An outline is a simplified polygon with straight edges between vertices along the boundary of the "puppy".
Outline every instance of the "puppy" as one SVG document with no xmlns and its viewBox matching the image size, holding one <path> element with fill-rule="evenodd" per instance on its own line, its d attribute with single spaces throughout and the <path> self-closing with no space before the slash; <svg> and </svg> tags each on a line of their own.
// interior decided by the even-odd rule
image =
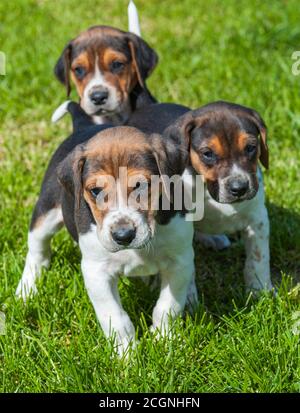
<svg viewBox="0 0 300 413">
<path fill-rule="evenodd" d="M 165 139 L 177 141 L 179 137 L 190 144 L 190 157 L 193 174 L 201 174 L 204 178 L 206 185 L 204 201 L 204 217 L 201 221 L 195 222 L 195 228 L 203 233 L 210 234 L 224 233 L 229 235 L 240 231 L 244 241 L 246 252 L 246 260 L 244 270 L 244 276 L 247 291 L 252 291 L 256 293 L 262 290 L 269 290 L 273 288 L 270 276 L 269 247 L 269 221 L 265 201 L 262 172 L 258 164 L 259 160 L 267 170 L 269 163 L 269 159 L 267 143 L 267 132 L 265 124 L 260 115 L 252 109 L 235 104 L 221 101 L 209 104 L 197 110 L 187 113 L 165 131 Z"/>
<path fill-rule="evenodd" d="M 199 174 L 203 176 L 205 182 L 204 211 L 204 218 L 200 221 L 194 223 L 202 239 L 206 243 L 228 246 L 228 241 L 226 237 L 218 235 L 207 236 L 203 234 L 231 234 L 240 231 L 244 240 L 246 251 L 246 261 L 244 271 L 246 290 L 255 292 L 273 289 L 270 277 L 269 250 L 269 220 L 264 201 L 264 193 L 262 173 L 258 164 L 259 160 L 265 168 L 268 168 L 268 160 L 267 133 L 265 124 L 260 115 L 255 111 L 247 107 L 225 102 L 214 102 L 191 112 L 184 106 L 168 104 L 154 104 L 146 108 L 142 108 L 132 115 L 128 123 L 150 133 L 162 133 L 165 140 L 179 146 L 181 141 L 184 146 L 188 144 L 190 148 L 190 155 L 191 167 L 185 171 L 184 176 Z"/>
<path fill-rule="evenodd" d="M 29 294 L 36 291 L 36 279 L 40 276 L 42 267 L 47 267 L 50 262 L 50 239 L 65 224 L 72 237 L 78 242 L 82 256 L 81 266 L 85 284 L 99 321 L 106 336 L 114 335 L 120 353 L 124 352 L 135 335 L 134 326 L 121 304 L 117 286 L 119 276 L 145 276 L 159 273 L 161 277 L 161 291 L 153 312 L 153 329 L 159 328 L 164 335 L 169 331 L 169 317 L 175 317 L 183 311 L 186 301 L 188 289 L 194 278 L 193 223 L 185 220 L 185 210 L 163 210 L 161 201 L 157 210 L 150 204 L 139 203 L 137 207 L 133 207 L 129 200 L 135 190 L 147 200 L 154 196 L 157 201 L 161 200 L 163 189 L 153 194 L 151 176 L 161 176 L 164 185 L 164 180 L 176 174 L 181 175 L 188 161 L 188 150 L 181 145 L 180 149 L 173 142 L 165 143 L 158 134 L 147 135 L 132 127 L 114 127 L 94 125 L 78 105 L 73 103 L 67 106 L 73 116 L 75 132 L 58 149 L 51 160 L 42 185 L 41 193 L 33 214 L 28 239 L 28 252 L 24 271 L 17 289 L 16 294 L 26 300 Z M 110 187 L 114 188 L 114 203 L 104 202 L 108 196 Z M 120 168 L 125 168 L 125 177 L 121 178 Z M 171 199 L 173 193 L 166 191 Z M 193 299 L 198 300 L 195 294 Z"/>
<path fill-rule="evenodd" d="M 95 123 L 112 123 L 116 125 L 124 124 L 134 110 L 143 105 L 155 102 L 146 85 L 146 80 L 151 74 L 158 62 L 158 57 L 155 51 L 141 38 L 135 34 L 123 31 L 107 26 L 94 26 L 83 32 L 79 36 L 68 42 L 55 66 L 54 72 L 59 81 L 65 85 L 68 97 L 71 90 L 71 85 L 74 84 L 80 99 L 80 105 L 86 113 L 92 116 Z M 65 112 L 66 105 L 62 105 L 56 112 L 53 119 L 58 120 Z"/>
</svg>

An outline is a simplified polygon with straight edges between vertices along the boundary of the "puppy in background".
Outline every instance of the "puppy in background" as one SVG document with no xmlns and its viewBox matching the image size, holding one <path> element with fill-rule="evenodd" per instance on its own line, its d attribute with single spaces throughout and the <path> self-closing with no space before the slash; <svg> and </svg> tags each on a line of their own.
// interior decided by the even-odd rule
<svg viewBox="0 0 300 413">
<path fill-rule="evenodd" d="M 139 36 L 140 32 L 138 17 L 134 4 L 130 1 L 129 8 L 129 25 L 131 32 L 127 32 L 108 26 L 94 26 L 83 32 L 67 43 L 53 70 L 57 78 L 66 88 L 67 95 L 69 97 L 73 83 L 77 91 L 82 109 L 93 118 L 94 122 L 99 124 L 110 123 L 117 125 L 124 124 L 135 109 L 156 101 L 147 88 L 146 81 L 158 63 L 158 57 L 155 51 Z M 68 102 L 64 102 L 55 112 L 52 118 L 54 122 L 60 119 L 67 111 L 66 109 Z"/>
<path fill-rule="evenodd" d="M 195 221 L 194 225 L 201 238 L 205 238 L 206 243 L 217 243 L 227 247 L 227 237 L 215 234 L 232 234 L 240 232 L 244 241 L 246 252 L 246 260 L 244 270 L 246 289 L 255 293 L 273 288 L 270 276 L 269 247 L 269 221 L 265 201 L 262 172 L 259 166 L 259 161 L 267 169 L 269 165 L 269 159 L 267 143 L 267 132 L 265 124 L 260 115 L 255 110 L 239 105 L 221 101 L 206 105 L 196 110 L 189 111 L 187 107 L 171 104 L 155 104 L 141 109 L 132 115 L 129 124 L 149 133 L 162 133 L 166 142 L 172 142 L 177 145 L 189 146 L 191 168 L 186 169 L 184 176 L 199 174 L 203 176 L 205 183 L 204 210 L 204 218 L 200 221 Z"/>
</svg>

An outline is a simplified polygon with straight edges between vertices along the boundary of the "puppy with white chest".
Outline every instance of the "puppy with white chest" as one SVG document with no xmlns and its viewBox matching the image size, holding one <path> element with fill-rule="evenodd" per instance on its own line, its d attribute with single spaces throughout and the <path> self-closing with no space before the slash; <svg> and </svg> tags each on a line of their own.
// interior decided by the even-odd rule
<svg viewBox="0 0 300 413">
<path fill-rule="evenodd" d="M 218 234 L 231 234 L 240 231 L 244 240 L 246 251 L 246 261 L 244 271 L 245 281 L 247 289 L 255 292 L 272 289 L 270 274 L 269 251 L 269 222 L 267 210 L 265 206 L 262 173 L 258 164 L 259 160 L 266 169 L 269 165 L 266 127 L 260 115 L 252 109 L 236 104 L 225 102 L 215 102 L 192 111 L 182 105 L 168 104 L 154 104 L 136 111 L 131 117 L 128 124 L 136 127 L 148 133 L 162 133 L 166 141 L 173 141 L 179 146 L 181 141 L 183 146 L 189 145 L 191 168 L 186 169 L 184 176 L 199 174 L 203 176 L 205 183 L 204 206 L 204 218 L 200 221 L 194 221 L 196 230 L 195 236 L 205 245 L 212 246 L 217 249 L 227 247 L 230 243 L 227 236 Z M 204 199 L 200 193 L 199 200 Z"/>
<path fill-rule="evenodd" d="M 132 33 L 119 30 L 109 26 L 94 26 L 83 32 L 67 44 L 56 64 L 54 72 L 59 81 L 65 85 L 68 97 L 73 83 L 80 98 L 80 105 L 86 113 L 93 117 L 94 122 L 99 124 L 106 123 L 112 123 L 116 125 L 124 124 L 134 110 L 142 105 L 155 102 L 147 88 L 146 81 L 157 64 L 158 58 L 156 52 L 140 37 Z M 53 120 L 57 120 L 66 112 L 64 103 L 58 108 L 53 116 Z"/>
<path fill-rule="evenodd" d="M 168 128 L 165 133 L 165 139 L 182 140 L 190 143 L 190 157 L 193 170 L 188 173 L 201 174 L 204 178 L 206 188 L 204 200 L 204 218 L 200 221 L 194 223 L 197 230 L 206 234 L 230 234 L 240 231 L 245 244 L 246 256 L 244 275 L 247 290 L 255 292 L 273 289 L 270 274 L 269 249 L 269 221 L 265 201 L 262 173 L 258 165 L 259 160 L 265 168 L 269 166 L 266 127 L 263 120 L 257 112 L 249 108 L 235 104 L 224 102 L 216 102 L 205 106 L 197 110 L 191 111 L 179 118 L 177 122 Z"/>
<path fill-rule="evenodd" d="M 25 268 L 17 290 L 17 295 L 26 300 L 29 294 L 36 291 L 36 280 L 40 276 L 42 267 L 50 264 L 50 239 L 65 224 L 72 237 L 78 242 L 82 256 L 81 266 L 86 288 L 102 328 L 106 336 L 114 335 L 120 352 L 124 351 L 130 342 L 134 340 L 135 330 L 130 318 L 122 307 L 118 290 L 118 276 L 145 276 L 159 273 L 161 277 L 161 291 L 153 312 L 153 329 L 159 328 L 164 333 L 168 332 L 170 317 L 175 317 L 183 311 L 186 301 L 188 288 L 194 277 L 193 224 L 185 220 L 184 211 L 163 210 L 160 203 L 157 209 L 152 207 L 152 203 L 141 203 L 135 208 L 128 200 L 137 189 L 146 201 L 153 196 L 151 176 L 164 177 L 182 173 L 188 161 L 188 148 L 179 147 L 171 142 L 165 143 L 160 135 L 147 135 L 132 127 L 108 127 L 90 124 L 85 114 L 77 104 L 71 103 L 68 108 L 74 117 L 75 133 L 57 149 L 46 172 L 39 199 L 33 214 L 28 240 L 28 251 Z M 154 197 L 159 200 L 163 191 L 161 186 L 159 192 L 154 192 Z M 115 194 L 112 203 L 108 202 L 107 196 L 111 193 Z M 120 168 L 125 168 L 125 175 L 121 175 Z"/>
</svg>

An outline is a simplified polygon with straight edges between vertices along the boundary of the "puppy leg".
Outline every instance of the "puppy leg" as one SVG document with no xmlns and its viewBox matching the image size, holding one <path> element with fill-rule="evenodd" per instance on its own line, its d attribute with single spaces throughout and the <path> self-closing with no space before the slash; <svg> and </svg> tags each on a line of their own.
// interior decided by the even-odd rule
<svg viewBox="0 0 300 413">
<path fill-rule="evenodd" d="M 103 331 L 106 337 L 113 337 L 116 341 L 118 352 L 120 356 L 126 353 L 130 344 L 134 342 L 135 334 L 135 329 L 128 315 L 122 307 L 118 290 L 118 277 L 107 274 L 107 264 L 98 263 L 100 261 L 83 257 L 81 266 L 87 291 Z"/>
<path fill-rule="evenodd" d="M 169 319 L 170 317 L 174 318 L 183 312 L 187 299 L 188 290 L 192 282 L 195 271 L 194 266 L 194 253 L 192 248 L 188 248 L 185 253 L 180 256 L 177 256 L 175 261 L 170 261 L 168 266 L 162 268 L 160 272 L 161 278 L 161 288 L 160 295 L 153 311 L 153 317 L 152 315 L 153 324 L 152 329 L 160 329 L 162 334 L 168 334 L 169 328 Z"/>
<path fill-rule="evenodd" d="M 222 250 L 230 247 L 231 243 L 229 239 L 226 235 L 212 235 L 204 234 L 199 231 L 195 231 L 195 233 L 194 237 L 195 241 L 201 243 L 204 247 L 212 249 L 217 251 L 221 251 Z"/>
<path fill-rule="evenodd" d="M 193 274 L 193 277 L 191 282 L 190 283 L 187 294 L 187 298 L 186 305 L 188 310 L 190 314 L 194 314 L 195 310 L 196 310 L 199 303 L 197 287 L 196 286 L 195 278 L 195 274 Z"/>
<path fill-rule="evenodd" d="M 16 295 L 26 301 L 26 300 L 31 292 L 36 293 L 36 279 L 40 276 L 42 267 L 48 267 L 50 262 L 50 254 L 51 256 L 50 243 L 51 239 L 56 232 L 63 226 L 63 218 L 61 208 L 57 207 L 50 210 L 43 214 L 34 214 L 29 234 L 28 235 L 28 251 L 25 266 L 22 277 L 19 283 L 16 291 Z M 35 211 L 37 211 L 38 203 Z"/>
<path fill-rule="evenodd" d="M 150 276 L 144 277 L 146 276 L 140 277 L 140 278 L 144 284 L 148 287 L 151 292 L 153 292 L 157 289 L 159 288 L 160 284 L 160 278 L 159 274 L 155 274 L 157 275 Z"/>
<path fill-rule="evenodd" d="M 242 233 L 245 244 L 246 252 L 246 261 L 244 271 L 245 282 L 247 291 L 253 291 L 255 294 L 262 290 L 270 290 L 273 288 L 270 276 L 270 268 L 269 237 L 269 223 L 268 214 L 264 205 L 260 211 L 260 213 L 255 216 L 250 224 Z"/>
</svg>

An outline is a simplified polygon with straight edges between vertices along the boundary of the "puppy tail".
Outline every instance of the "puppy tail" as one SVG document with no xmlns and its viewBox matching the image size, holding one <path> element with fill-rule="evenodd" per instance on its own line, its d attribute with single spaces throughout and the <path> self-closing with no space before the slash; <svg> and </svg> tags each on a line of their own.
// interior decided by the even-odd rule
<svg viewBox="0 0 300 413">
<path fill-rule="evenodd" d="M 77 132 L 82 129 L 94 125 L 94 123 L 91 117 L 85 113 L 85 111 L 81 108 L 79 104 L 68 100 L 59 106 L 54 112 L 50 120 L 54 123 L 58 122 L 66 113 L 70 113 L 72 118 L 73 128 L 73 132 Z"/>
<path fill-rule="evenodd" d="M 128 28 L 129 32 L 133 33 L 141 37 L 141 33 L 139 19 L 138 12 L 133 0 L 130 0 L 128 7 Z"/>
<path fill-rule="evenodd" d="M 51 119 L 51 122 L 54 123 L 58 122 L 68 111 L 68 104 L 72 101 L 68 100 L 64 102 L 53 112 Z"/>
</svg>

